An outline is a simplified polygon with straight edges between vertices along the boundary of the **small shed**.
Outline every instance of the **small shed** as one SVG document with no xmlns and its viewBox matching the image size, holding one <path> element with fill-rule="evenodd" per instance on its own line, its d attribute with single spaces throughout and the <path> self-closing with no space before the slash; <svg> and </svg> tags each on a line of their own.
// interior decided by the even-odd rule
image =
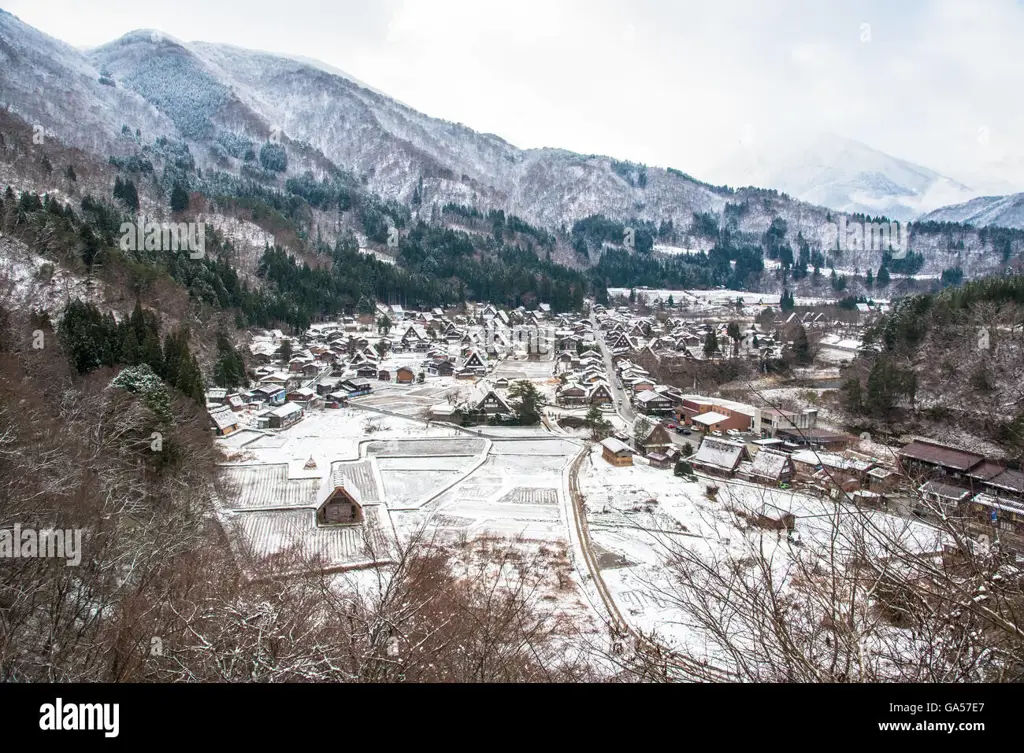
<svg viewBox="0 0 1024 753">
<path fill-rule="evenodd" d="M 790 511 L 767 502 L 764 502 L 757 510 L 755 525 L 772 530 L 786 530 L 791 531 L 795 529 L 796 516 Z"/>
<path fill-rule="evenodd" d="M 631 466 L 633 463 L 633 451 L 623 442 L 613 437 L 609 437 L 601 441 L 602 449 L 602 456 L 606 461 L 615 466 Z"/>
<path fill-rule="evenodd" d="M 662 469 L 670 469 L 672 466 L 672 461 L 668 455 L 658 452 L 651 452 L 646 457 L 651 467 Z"/>
</svg>

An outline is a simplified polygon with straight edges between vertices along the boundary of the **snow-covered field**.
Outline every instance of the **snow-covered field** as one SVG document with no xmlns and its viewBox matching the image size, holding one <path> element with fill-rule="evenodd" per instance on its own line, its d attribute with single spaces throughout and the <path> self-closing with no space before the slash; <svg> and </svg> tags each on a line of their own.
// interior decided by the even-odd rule
<svg viewBox="0 0 1024 753">
<path fill-rule="evenodd" d="M 438 543 L 455 546 L 467 540 L 497 538 L 504 541 L 568 548 L 569 544 L 565 473 L 570 460 L 580 451 L 580 442 L 540 427 L 476 427 L 469 432 L 412 418 L 351 407 L 311 412 L 295 426 L 279 432 L 246 431 L 217 440 L 227 458 L 220 490 L 221 516 L 236 548 L 268 559 L 294 545 L 304 554 L 319 553 L 333 567 L 365 566 L 372 560 L 361 540 L 369 526 L 324 529 L 315 525 L 315 495 L 327 473 L 345 476 L 345 486 L 357 488 L 370 525 L 378 537 L 388 543 L 374 551 L 381 565 L 380 554 L 421 534 Z M 414 388 L 380 385 L 385 388 L 355 402 L 365 406 L 372 400 L 377 408 L 411 415 L 417 397 L 431 405 L 448 387 L 418 385 Z M 573 584 L 567 592 L 552 597 L 578 604 L 582 595 Z M 551 362 L 542 363 L 546 379 Z"/>
<path fill-rule="evenodd" d="M 774 293 L 758 293 L 727 289 L 701 290 L 680 290 L 635 288 L 637 295 L 644 295 L 649 302 L 666 301 L 671 296 L 675 305 L 719 307 L 734 305 L 738 298 L 742 299 L 744 306 L 761 305 L 779 306 L 780 294 Z M 813 306 L 834 304 L 837 299 L 831 298 L 802 298 L 794 298 L 794 303 L 799 306 Z M 608 295 L 629 297 L 630 288 L 608 288 Z"/>
<path fill-rule="evenodd" d="M 795 563 L 823 556 L 837 530 L 841 543 L 862 542 L 876 555 L 885 556 L 896 541 L 909 552 L 930 553 L 940 550 L 943 542 L 936 530 L 924 524 L 879 512 L 867 512 L 791 490 L 773 489 L 737 480 L 684 480 L 645 464 L 616 468 L 604 461 L 598 448 L 594 448 L 580 470 L 580 489 L 585 498 L 590 533 L 602 565 L 602 576 L 625 619 L 634 627 L 691 657 L 729 670 L 729 658 L 685 606 L 689 597 L 671 563 L 691 556 L 714 567 L 733 568 L 739 563 L 749 570 L 758 557 L 764 556 L 777 587 L 799 600 Z M 790 512 L 797 518 L 793 536 L 751 525 L 750 520 L 765 507 Z M 710 482 L 719 488 L 715 500 L 705 494 Z M 760 577 L 755 568 L 746 577 Z"/>
</svg>

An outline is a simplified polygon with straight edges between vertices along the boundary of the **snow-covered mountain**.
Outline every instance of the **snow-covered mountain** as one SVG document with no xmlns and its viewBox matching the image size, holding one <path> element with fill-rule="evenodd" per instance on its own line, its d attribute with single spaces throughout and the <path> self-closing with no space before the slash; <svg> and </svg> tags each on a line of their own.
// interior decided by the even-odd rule
<svg viewBox="0 0 1024 753">
<path fill-rule="evenodd" d="M 968 202 L 939 208 L 920 217 L 919 221 L 938 221 L 968 223 L 977 226 L 998 226 L 1019 229 L 1024 229 L 1024 192 L 1011 195 L 979 197 Z"/>
<path fill-rule="evenodd" d="M 76 50 L 0 10 L 0 107 L 66 144 L 84 150 L 99 162 L 160 151 L 162 176 L 180 155 L 185 163 L 182 174 L 209 176 L 215 171 L 241 176 L 285 192 L 287 179 L 311 173 L 317 180 L 338 175 L 384 198 L 422 207 L 430 211 L 451 202 L 512 213 L 554 232 L 595 213 L 623 222 L 636 218 L 658 226 L 670 220 L 687 248 L 714 242 L 690 233 L 695 213 L 712 213 L 724 226 L 726 205 L 732 205 L 728 221 L 734 242 L 758 245 L 775 217 L 785 221 L 787 239 L 796 247 L 799 235 L 818 246 L 835 217 L 824 207 L 906 219 L 954 199 L 932 200 L 948 191 L 956 197 L 966 188 L 939 175 L 841 138 L 791 139 L 796 145 L 771 151 L 771 165 L 789 165 L 776 180 L 766 157 L 728 181 L 732 185 L 778 187 L 790 195 L 760 188 L 734 189 L 702 182 L 678 170 L 644 166 L 560 149 L 520 149 L 497 136 L 422 114 L 331 67 L 317 62 L 204 42 L 184 42 L 158 32 L 137 30 L 89 52 Z M 958 263 L 970 275 L 986 273 L 999 265 L 988 248 L 967 242 L 950 249 L 948 239 L 915 234 L 914 247 L 926 252 L 923 273 L 936 274 Z M 881 250 L 861 249 L 828 256 L 838 269 L 878 268 Z M 287 163 L 282 172 L 263 169 L 253 155 L 270 141 L 286 145 Z M 578 259 L 564 235 L 554 259 L 574 265 L 596 262 Z"/>
<path fill-rule="evenodd" d="M 806 137 L 793 135 L 784 140 L 772 140 L 743 147 L 712 172 L 715 179 L 734 185 L 758 185 L 777 189 L 804 201 L 840 211 L 909 220 L 928 210 L 971 196 L 970 189 L 954 180 L 921 166 L 895 158 L 858 142 L 832 134 L 815 134 Z"/>
<path fill-rule="evenodd" d="M 117 154 L 121 125 L 128 122 L 150 134 L 173 133 L 173 125 L 169 119 L 132 91 L 99 83 L 100 73 L 82 52 L 23 23 L 11 14 L 0 9 L 0 105 L 34 126 L 41 126 L 45 133 L 64 142 L 95 153 Z"/>
<path fill-rule="evenodd" d="M 721 211 L 728 195 L 678 172 L 649 168 L 643 188 L 613 168 L 614 160 L 556 149 L 521 150 L 496 136 L 422 114 L 323 64 L 216 44 L 183 42 L 158 32 L 136 31 L 94 50 L 81 52 L 28 26 L 10 14 L 0 11 L 0 104 L 30 123 L 39 123 L 63 142 L 104 156 L 122 153 L 122 126 L 141 131 L 144 143 L 162 135 L 187 142 L 200 167 L 224 166 L 224 157 L 214 145 L 238 137 L 262 144 L 276 131 L 288 143 L 303 142 L 335 165 L 360 177 L 368 188 L 388 198 L 408 201 L 422 178 L 426 204 L 452 202 L 506 209 L 542 226 L 557 227 L 596 212 L 623 219 L 631 217 L 688 225 L 694 211 Z M 311 169 L 320 176 L 328 169 L 311 153 L 289 163 L 289 174 Z"/>
</svg>

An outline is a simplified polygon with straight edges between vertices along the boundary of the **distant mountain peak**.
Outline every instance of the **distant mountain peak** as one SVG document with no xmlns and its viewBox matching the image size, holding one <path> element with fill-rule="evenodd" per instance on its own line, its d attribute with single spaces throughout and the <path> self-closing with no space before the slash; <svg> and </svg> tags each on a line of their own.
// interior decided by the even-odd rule
<svg viewBox="0 0 1024 753">
<path fill-rule="evenodd" d="M 765 141 L 755 141 L 739 150 L 712 172 L 717 180 L 733 185 L 761 185 L 783 191 L 796 198 L 836 210 L 888 216 L 894 219 L 909 220 L 922 212 L 971 195 L 971 188 L 930 169 L 892 156 L 855 140 L 831 132 L 814 132 L 806 134 L 790 134 L 788 138 L 775 137 Z"/>
<path fill-rule="evenodd" d="M 1024 192 L 1005 196 L 988 196 L 978 197 L 962 203 L 942 207 L 925 214 L 918 219 L 921 221 L 953 222 L 968 223 L 979 227 L 996 226 L 1019 229 L 1024 229 Z"/>
</svg>

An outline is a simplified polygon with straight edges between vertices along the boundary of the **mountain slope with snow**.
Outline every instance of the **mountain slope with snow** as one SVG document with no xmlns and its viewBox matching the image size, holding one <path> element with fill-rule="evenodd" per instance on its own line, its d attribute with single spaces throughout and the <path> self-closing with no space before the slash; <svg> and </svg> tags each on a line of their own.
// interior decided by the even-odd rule
<svg viewBox="0 0 1024 753">
<path fill-rule="evenodd" d="M 968 202 L 939 208 L 920 217 L 918 221 L 932 221 L 968 223 L 979 227 L 996 226 L 1019 229 L 1024 229 L 1024 192 L 1011 195 L 979 197 Z"/>
<path fill-rule="evenodd" d="M 970 195 L 970 189 L 954 180 L 921 166 L 895 158 L 858 142 L 831 134 L 818 134 L 807 138 L 794 136 L 784 141 L 772 141 L 743 148 L 713 171 L 716 178 L 734 185 L 759 185 L 774 188 L 804 201 L 840 211 L 909 220 L 941 205 L 964 199 Z"/>
<path fill-rule="evenodd" d="M 704 183 L 678 170 L 644 166 L 560 149 L 520 149 L 497 136 L 423 114 L 322 63 L 213 43 L 181 41 L 159 32 L 135 31 L 93 50 L 81 52 L 0 11 L 0 105 L 28 124 L 38 124 L 62 142 L 86 151 L 104 163 L 112 156 L 157 160 L 158 195 L 179 179 L 195 190 L 222 190 L 224 177 L 258 183 L 259 189 L 288 193 L 288 178 L 335 179 L 433 218 L 448 203 L 503 210 L 560 236 L 552 258 L 571 266 L 595 264 L 597 257 L 578 258 L 567 232 L 577 220 L 599 214 L 623 223 L 641 219 L 657 229 L 671 221 L 673 243 L 710 248 L 717 238 L 694 231 L 694 214 L 710 214 L 715 225 L 728 226 L 733 244 L 760 246 L 773 219 L 785 220 L 787 241 L 795 249 L 801 237 L 818 249 L 834 216 L 826 207 L 899 219 L 914 217 L 946 191 L 959 196 L 966 188 L 932 172 L 844 139 L 822 137 L 811 141 L 794 138 L 768 160 L 763 150 L 745 155 L 750 163 L 731 184 L 781 186 L 792 195 L 754 187 L 736 190 Z M 926 255 L 922 272 L 935 275 L 960 262 L 969 276 L 998 267 L 986 246 L 915 234 L 914 246 Z M 871 248 L 826 254 L 826 265 L 861 270 L 880 266 L 882 251 Z M 285 147 L 286 159 L 269 168 L 261 157 L 272 141 Z"/>
</svg>

